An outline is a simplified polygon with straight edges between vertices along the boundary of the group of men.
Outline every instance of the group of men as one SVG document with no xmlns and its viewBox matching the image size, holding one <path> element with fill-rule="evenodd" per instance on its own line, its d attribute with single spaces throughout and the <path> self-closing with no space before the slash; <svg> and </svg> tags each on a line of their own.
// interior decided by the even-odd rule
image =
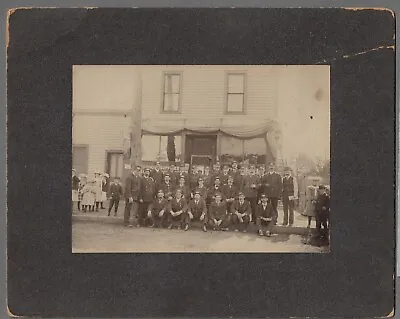
<svg viewBox="0 0 400 319">
<path fill-rule="evenodd" d="M 187 230 L 196 223 L 200 225 L 205 232 L 209 228 L 217 230 L 227 230 L 231 228 L 237 231 L 246 231 L 250 223 L 256 223 L 259 235 L 271 236 L 272 225 L 276 225 L 278 217 L 278 199 L 282 200 L 284 211 L 284 218 L 283 225 L 292 225 L 294 221 L 294 200 L 298 197 L 295 193 L 294 181 L 290 168 L 286 168 L 283 178 L 276 170 L 274 165 L 270 165 L 266 173 L 264 166 L 257 169 L 253 164 L 247 170 L 233 161 L 232 166 L 216 164 L 211 174 L 204 174 L 194 169 L 189 173 L 178 172 L 174 166 L 164 173 L 159 162 L 154 169 L 145 168 L 143 172 L 141 167 L 137 166 L 127 178 L 123 190 L 119 179 L 112 182 L 109 189 L 110 200 L 109 215 L 114 205 L 117 214 L 119 199 L 123 196 L 125 200 L 124 225 L 128 227 L 138 226 L 161 227 L 171 228 L 175 226 L 181 229 Z"/>
</svg>

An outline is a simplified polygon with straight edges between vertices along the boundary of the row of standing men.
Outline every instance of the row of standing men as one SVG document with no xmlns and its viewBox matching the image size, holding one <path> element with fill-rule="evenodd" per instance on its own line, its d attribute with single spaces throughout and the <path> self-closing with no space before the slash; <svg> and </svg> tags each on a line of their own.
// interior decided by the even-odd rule
<svg viewBox="0 0 400 319">
<path fill-rule="evenodd" d="M 123 196 L 125 200 L 124 222 L 126 226 L 132 226 L 135 218 L 137 226 L 145 226 L 147 221 L 151 226 L 162 226 L 166 220 L 168 227 L 172 227 L 171 221 L 178 219 L 186 230 L 190 225 L 189 220 L 200 220 L 203 224 L 203 231 L 210 222 L 212 227 L 224 229 L 227 224 L 238 222 L 245 225 L 251 222 L 260 224 L 260 216 L 267 219 L 269 225 L 277 224 L 278 212 L 277 207 L 279 198 L 283 201 L 284 215 L 284 225 L 290 225 L 294 223 L 293 209 L 295 197 L 294 181 L 289 168 L 285 169 L 285 173 L 283 177 L 276 171 L 274 165 L 270 165 L 268 173 L 261 176 L 257 175 L 255 167 L 251 165 L 246 175 L 245 169 L 240 169 L 234 165 L 230 168 L 226 166 L 222 170 L 216 170 L 211 174 L 206 176 L 193 170 L 190 174 L 178 174 L 174 172 L 162 172 L 158 163 L 153 171 L 146 167 L 142 176 L 140 166 L 136 167 L 127 178 L 123 190 L 119 179 L 111 183 L 109 191 L 110 198 L 109 215 L 114 206 L 116 212 L 118 207 L 119 199 Z M 179 205 L 183 205 L 182 209 L 175 210 Z M 192 213 L 195 211 L 201 211 L 200 215 Z M 158 221 L 155 214 L 162 218 Z M 240 203 L 240 208 L 241 214 L 237 208 Z M 201 209 L 197 205 L 201 205 Z"/>
</svg>

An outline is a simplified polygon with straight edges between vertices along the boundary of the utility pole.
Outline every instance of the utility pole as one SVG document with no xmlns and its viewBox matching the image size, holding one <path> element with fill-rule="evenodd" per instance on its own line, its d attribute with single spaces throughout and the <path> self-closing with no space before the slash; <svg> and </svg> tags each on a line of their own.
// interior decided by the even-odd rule
<svg viewBox="0 0 400 319">
<path fill-rule="evenodd" d="M 130 161 L 131 169 L 134 169 L 137 165 L 141 165 L 142 155 L 142 142 L 141 144 L 142 136 L 142 82 L 142 78 L 140 70 L 135 69 L 135 86 L 134 93 L 135 91 L 134 102 L 132 107 L 131 120 L 131 135 L 130 146 L 131 150 L 130 155 Z"/>
</svg>

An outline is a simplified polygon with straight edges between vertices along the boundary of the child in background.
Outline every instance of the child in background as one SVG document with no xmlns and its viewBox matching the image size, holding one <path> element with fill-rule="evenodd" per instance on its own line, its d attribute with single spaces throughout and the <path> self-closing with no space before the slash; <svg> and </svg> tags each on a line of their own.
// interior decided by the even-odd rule
<svg viewBox="0 0 400 319">
<path fill-rule="evenodd" d="M 111 211 L 114 205 L 114 216 L 117 216 L 117 213 L 119 205 L 120 198 L 121 198 L 123 193 L 123 189 L 119 177 L 116 177 L 110 186 L 109 193 L 110 200 L 108 212 L 108 216 L 110 216 Z"/>
<path fill-rule="evenodd" d="M 92 211 L 94 211 L 95 202 L 96 198 L 96 181 L 92 179 L 88 180 L 87 184 L 84 186 L 82 191 L 83 193 L 83 197 L 82 204 L 83 212 Z"/>
<path fill-rule="evenodd" d="M 81 208 L 81 203 L 83 199 L 83 193 L 82 191 L 87 182 L 87 176 L 84 174 L 80 174 L 79 179 L 80 177 L 80 180 L 78 192 L 78 201 L 77 206 L 78 204 L 78 209 L 80 212 Z"/>
</svg>

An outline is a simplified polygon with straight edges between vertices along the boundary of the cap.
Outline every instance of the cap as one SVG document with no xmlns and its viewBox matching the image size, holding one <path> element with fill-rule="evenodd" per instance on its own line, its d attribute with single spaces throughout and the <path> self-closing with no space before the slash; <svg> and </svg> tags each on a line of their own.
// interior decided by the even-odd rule
<svg viewBox="0 0 400 319">
<path fill-rule="evenodd" d="M 238 196 L 243 195 L 245 194 L 241 191 L 238 193 Z"/>
<path fill-rule="evenodd" d="M 217 176 L 216 178 L 215 176 L 215 180 L 219 180 L 221 179 Z"/>
<path fill-rule="evenodd" d="M 180 174 L 179 179 L 185 179 L 185 176 L 183 175 L 181 175 Z"/>
<path fill-rule="evenodd" d="M 200 196 L 200 191 L 196 190 L 194 193 L 194 195 L 199 194 Z"/>
<path fill-rule="evenodd" d="M 146 171 L 150 172 L 150 168 L 146 167 L 144 170 L 146 173 Z"/>
</svg>

